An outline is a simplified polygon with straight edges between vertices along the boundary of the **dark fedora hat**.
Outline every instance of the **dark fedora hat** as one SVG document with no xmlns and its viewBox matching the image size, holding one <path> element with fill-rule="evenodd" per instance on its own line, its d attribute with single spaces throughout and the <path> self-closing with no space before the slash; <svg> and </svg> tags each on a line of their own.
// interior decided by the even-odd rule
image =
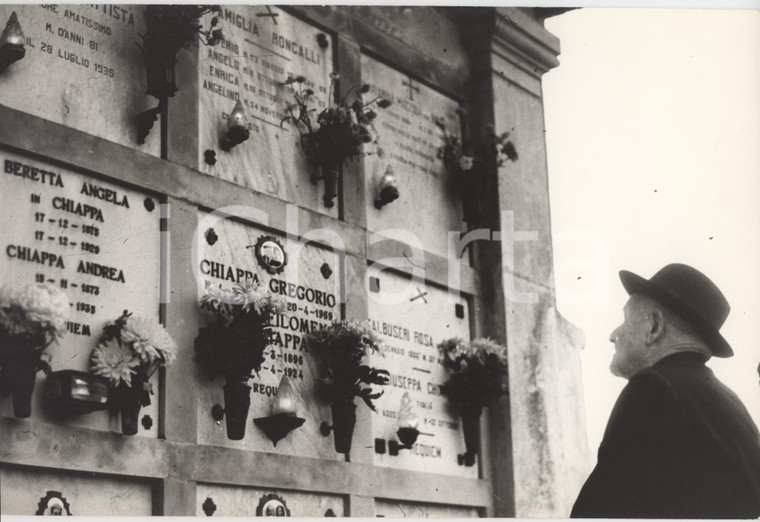
<svg viewBox="0 0 760 522">
<path fill-rule="evenodd" d="M 623 270 L 619 273 L 621 281 L 628 294 L 643 294 L 665 305 L 689 323 L 708 345 L 716 357 L 731 357 L 734 351 L 719 332 L 730 311 L 730 305 L 720 290 L 707 276 L 690 266 L 682 264 L 668 264 L 648 280 L 628 271 Z"/>
</svg>

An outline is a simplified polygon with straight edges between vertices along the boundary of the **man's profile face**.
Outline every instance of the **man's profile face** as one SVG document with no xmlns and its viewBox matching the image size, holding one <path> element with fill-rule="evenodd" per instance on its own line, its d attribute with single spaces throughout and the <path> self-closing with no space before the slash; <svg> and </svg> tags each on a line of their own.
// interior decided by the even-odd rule
<svg viewBox="0 0 760 522">
<path fill-rule="evenodd" d="M 647 357 L 648 347 L 646 343 L 646 333 L 649 326 L 648 318 L 651 306 L 648 306 L 647 300 L 631 296 L 623 308 L 624 322 L 610 334 L 610 340 L 615 346 L 615 351 L 609 368 L 613 374 L 628 379 L 641 370 L 647 367 Z"/>
</svg>

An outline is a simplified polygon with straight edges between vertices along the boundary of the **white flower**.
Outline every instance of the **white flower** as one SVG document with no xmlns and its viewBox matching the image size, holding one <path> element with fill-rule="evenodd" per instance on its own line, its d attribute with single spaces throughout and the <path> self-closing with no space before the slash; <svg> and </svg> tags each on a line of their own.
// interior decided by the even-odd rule
<svg viewBox="0 0 760 522">
<path fill-rule="evenodd" d="M 474 162 L 474 158 L 470 156 L 466 156 L 464 155 L 460 157 L 459 162 L 459 166 L 462 170 L 466 171 L 472 169 L 473 167 Z"/>
<path fill-rule="evenodd" d="M 253 309 L 261 316 L 284 311 L 285 305 L 281 298 L 270 293 L 265 285 L 248 280 L 246 282 L 236 284 L 231 291 L 224 290 L 220 288 L 212 287 L 207 288 L 200 302 L 202 307 L 212 310 L 226 316 L 232 316 L 240 312 L 247 312 Z"/>
<path fill-rule="evenodd" d="M 68 299 L 64 292 L 52 285 L 47 283 L 43 284 L 27 285 L 21 288 L 5 285 L 0 290 L 0 322 L 8 329 L 11 334 L 20 333 L 33 333 L 41 331 L 48 331 L 54 338 L 64 333 L 70 307 Z"/>
<path fill-rule="evenodd" d="M 96 374 L 108 378 L 113 386 L 117 386 L 122 381 L 129 386 L 131 386 L 131 375 L 136 372 L 133 368 L 139 365 L 140 361 L 127 346 L 120 344 L 116 338 L 109 341 L 98 345 L 93 351 L 91 355 L 90 366 L 92 372 Z"/>
<path fill-rule="evenodd" d="M 166 366 L 170 365 L 174 360 L 177 349 L 177 345 L 162 325 L 153 319 L 136 316 L 128 316 L 121 332 L 121 341 L 130 347 L 138 356 L 142 362 L 152 363 L 159 359 L 163 360 Z"/>
</svg>

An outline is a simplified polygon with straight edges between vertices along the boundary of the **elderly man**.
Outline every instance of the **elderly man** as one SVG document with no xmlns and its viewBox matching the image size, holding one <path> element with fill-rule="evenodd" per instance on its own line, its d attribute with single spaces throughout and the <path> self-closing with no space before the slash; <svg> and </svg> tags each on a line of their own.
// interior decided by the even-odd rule
<svg viewBox="0 0 760 522">
<path fill-rule="evenodd" d="M 624 322 L 612 332 L 610 340 L 616 345 L 610 371 L 629 380 L 614 406 L 598 454 L 598 462 L 576 500 L 571 516 L 587 518 L 757 518 L 760 514 L 760 435 L 745 407 L 734 393 L 718 380 L 704 363 L 711 357 L 730 357 L 734 353 L 719 331 L 730 310 L 729 304 L 719 289 L 701 272 L 683 264 L 672 264 L 665 267 L 648 280 L 627 271 L 620 272 L 622 284 L 630 296 L 624 308 Z"/>
</svg>

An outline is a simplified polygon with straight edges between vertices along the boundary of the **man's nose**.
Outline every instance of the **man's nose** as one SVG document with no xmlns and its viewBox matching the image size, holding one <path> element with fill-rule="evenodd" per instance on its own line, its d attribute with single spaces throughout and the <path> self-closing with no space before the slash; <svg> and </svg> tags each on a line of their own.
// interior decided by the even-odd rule
<svg viewBox="0 0 760 522">
<path fill-rule="evenodd" d="M 609 339 L 610 342 L 615 343 L 617 339 L 619 327 L 617 328 L 615 328 L 611 333 Z"/>
</svg>

